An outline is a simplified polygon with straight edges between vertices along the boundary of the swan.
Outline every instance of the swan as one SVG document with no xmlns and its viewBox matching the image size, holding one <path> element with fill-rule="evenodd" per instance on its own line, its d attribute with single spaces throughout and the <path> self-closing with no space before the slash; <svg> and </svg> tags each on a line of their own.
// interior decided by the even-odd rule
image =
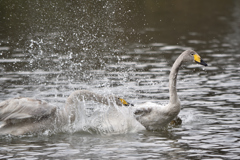
<svg viewBox="0 0 240 160">
<path fill-rule="evenodd" d="M 50 104 L 45 101 L 31 98 L 14 98 L 6 100 L 0 103 L 0 134 L 22 135 L 22 134 L 43 132 L 47 130 L 55 130 L 66 126 L 73 125 L 76 120 L 77 119 L 81 118 L 77 112 L 82 109 L 81 104 L 87 102 L 85 101 L 95 102 L 109 106 L 128 106 L 128 108 L 133 109 L 133 115 L 140 124 L 139 129 L 142 130 L 141 126 L 146 128 L 148 130 L 157 130 L 177 121 L 181 121 L 177 115 L 181 110 L 180 101 L 177 94 L 176 87 L 177 74 L 180 66 L 184 63 L 189 62 L 194 62 L 206 66 L 208 66 L 194 50 L 186 50 L 179 56 L 173 65 L 169 77 L 169 85 L 170 99 L 168 105 L 164 106 L 149 102 L 134 105 L 121 98 L 114 95 L 105 96 L 97 94 L 93 92 L 85 90 L 77 90 L 70 94 L 65 103 L 64 107 L 60 107 Z M 117 117 L 111 125 L 118 125 L 121 118 Z M 107 115 L 110 119 L 115 117 L 114 111 Z M 132 123 L 137 125 L 139 123 Z"/>
<path fill-rule="evenodd" d="M 31 98 L 21 97 L 17 98 L 13 98 L 0 102 L 0 135 L 10 134 L 15 135 L 32 134 L 47 131 L 45 130 L 53 131 L 60 128 L 74 124 L 75 120 L 79 117 L 78 112 L 81 105 L 78 103 L 83 103 L 87 101 L 100 103 L 104 105 L 111 106 L 121 106 L 132 105 L 124 100 L 114 95 L 105 95 L 107 96 L 97 94 L 90 91 L 84 90 L 77 90 L 70 94 L 65 103 L 64 107 L 60 107 L 50 104 L 45 101 Z"/>
<path fill-rule="evenodd" d="M 181 119 L 176 116 L 179 114 L 181 108 L 180 101 L 178 97 L 176 85 L 177 83 L 177 76 L 180 66 L 185 63 L 196 63 L 200 64 L 204 66 L 208 66 L 195 51 L 191 50 L 187 50 L 183 52 L 182 52 L 178 58 L 175 61 L 171 69 L 169 77 L 169 100 L 168 105 L 164 106 L 150 102 L 142 103 L 144 104 L 134 105 L 135 110 L 134 111 L 135 118 L 148 130 L 158 130 L 165 127 L 166 126 L 171 122 L 178 121 L 181 123 Z"/>
</svg>

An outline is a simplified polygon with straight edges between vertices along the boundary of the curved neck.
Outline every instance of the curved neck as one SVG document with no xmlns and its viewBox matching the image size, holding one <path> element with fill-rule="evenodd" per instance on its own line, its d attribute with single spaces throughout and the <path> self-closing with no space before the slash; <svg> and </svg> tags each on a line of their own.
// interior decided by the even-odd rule
<svg viewBox="0 0 240 160">
<path fill-rule="evenodd" d="M 171 71 L 169 77 L 169 88 L 170 98 L 170 102 L 168 102 L 173 104 L 177 103 L 179 99 L 178 98 L 176 86 L 177 76 L 180 65 L 181 67 L 182 60 L 182 56 L 180 55 L 174 63 L 171 69 Z"/>
</svg>

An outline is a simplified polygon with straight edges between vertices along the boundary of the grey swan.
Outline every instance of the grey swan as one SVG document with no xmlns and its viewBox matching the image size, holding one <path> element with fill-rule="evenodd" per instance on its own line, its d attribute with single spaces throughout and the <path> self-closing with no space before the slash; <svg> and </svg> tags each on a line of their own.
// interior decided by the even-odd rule
<svg viewBox="0 0 240 160">
<path fill-rule="evenodd" d="M 56 128 L 60 128 L 66 125 L 72 124 L 76 118 L 76 110 L 78 106 L 79 102 L 88 101 L 93 101 L 101 103 L 110 106 L 114 105 L 121 106 L 130 106 L 133 111 L 134 116 L 138 122 L 148 130 L 157 130 L 166 126 L 170 123 L 181 123 L 181 120 L 178 116 L 181 108 L 180 101 L 177 94 L 176 84 L 177 78 L 177 74 L 180 66 L 184 63 L 190 62 L 194 62 L 202 65 L 207 66 L 207 65 L 194 50 L 186 50 L 179 56 L 173 65 L 169 77 L 169 85 L 170 99 L 168 105 L 164 106 L 157 104 L 149 102 L 133 105 L 129 103 L 123 99 L 113 95 L 107 96 L 100 95 L 89 91 L 83 90 L 78 90 L 73 92 L 67 99 L 64 107 L 62 108 L 49 104 L 47 102 L 36 99 L 28 98 L 17 98 L 9 99 L 0 103 L 0 120 L 2 123 L 0 127 L 0 134 L 5 134 L 20 135 L 28 133 L 35 133 L 42 132 L 46 130 L 52 130 Z"/>
<path fill-rule="evenodd" d="M 74 123 L 78 115 L 77 110 L 78 112 L 79 102 L 87 101 L 98 102 L 105 105 L 112 106 L 114 105 L 119 106 L 129 105 L 130 104 L 123 99 L 113 95 L 107 95 L 103 96 L 86 90 L 77 90 L 70 94 L 70 95 L 67 99 L 64 107 L 58 107 L 50 104 L 45 101 L 31 98 L 22 98 L 24 97 L 10 99 L 0 102 L 0 122 L 1 120 L 0 129 L 0 135 L 10 134 L 11 135 L 15 135 L 32 134 L 46 131 L 47 130 L 54 130 L 64 128 L 64 126 L 68 126 Z"/>
<path fill-rule="evenodd" d="M 200 64 L 204 66 L 208 66 L 195 51 L 191 50 L 187 50 L 180 54 L 180 55 L 175 61 L 171 69 L 169 77 L 169 101 L 167 105 L 165 105 L 165 106 L 149 102 L 143 103 L 144 104 L 135 105 L 134 109 L 135 107 L 134 113 L 137 120 L 148 130 L 158 130 L 165 127 L 170 123 L 181 123 L 181 119 L 177 116 L 181 110 L 181 106 L 179 98 L 177 92 L 177 76 L 179 69 L 182 64 L 192 63 L 196 63 Z"/>
</svg>

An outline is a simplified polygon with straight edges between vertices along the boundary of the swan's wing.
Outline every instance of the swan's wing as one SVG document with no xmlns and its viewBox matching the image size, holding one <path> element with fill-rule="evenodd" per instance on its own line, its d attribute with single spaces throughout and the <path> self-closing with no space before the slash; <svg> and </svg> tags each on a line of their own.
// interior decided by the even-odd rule
<svg viewBox="0 0 240 160">
<path fill-rule="evenodd" d="M 149 108 L 145 107 L 147 108 L 136 108 L 134 112 L 135 115 L 138 116 L 146 116 L 146 115 L 151 113 L 152 109 L 153 108 Z"/>
<path fill-rule="evenodd" d="M 18 123 L 25 120 L 29 120 L 38 121 L 42 119 L 42 118 L 46 118 L 55 113 L 56 109 L 56 107 L 47 103 L 47 102 L 35 99 L 25 98 L 14 98 L 1 102 L 0 105 L 0 121 L 2 121 L 6 124 L 13 123 Z"/>
<path fill-rule="evenodd" d="M 154 112 L 154 108 L 159 108 L 160 110 L 160 106 L 157 104 L 150 102 L 145 102 L 147 103 L 139 104 L 134 105 L 134 112 L 133 112 L 137 119 L 141 118 L 142 117 L 146 117 L 150 115 Z"/>
</svg>

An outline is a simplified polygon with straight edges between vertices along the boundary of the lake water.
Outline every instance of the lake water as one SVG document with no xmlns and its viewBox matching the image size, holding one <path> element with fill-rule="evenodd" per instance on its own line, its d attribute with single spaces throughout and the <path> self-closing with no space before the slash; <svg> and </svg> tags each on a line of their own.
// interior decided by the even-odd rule
<svg viewBox="0 0 240 160">
<path fill-rule="evenodd" d="M 181 68 L 178 77 L 178 93 L 181 100 L 182 108 L 179 115 L 183 121 L 182 126 L 172 127 L 165 131 L 144 131 L 114 135 L 94 134 L 83 132 L 30 135 L 18 136 L 4 135 L 0 136 L 0 159 L 216 159 L 240 159 L 240 36 L 240 1 L 234 0 L 219 0 L 203 1 L 199 0 L 167 1 L 148 0 L 122 1 L 115 2 L 102 0 L 96 1 L 82 0 L 71 2 L 59 1 L 5 1 L 0 4 L 0 96 L 1 101 L 14 97 L 32 97 L 45 100 L 61 107 L 71 92 L 80 89 L 84 89 L 103 94 L 115 94 L 134 104 L 150 101 L 155 103 L 164 104 L 168 102 L 168 77 L 171 66 L 179 54 L 186 49 L 194 49 L 209 66 L 189 65 Z"/>
</svg>

